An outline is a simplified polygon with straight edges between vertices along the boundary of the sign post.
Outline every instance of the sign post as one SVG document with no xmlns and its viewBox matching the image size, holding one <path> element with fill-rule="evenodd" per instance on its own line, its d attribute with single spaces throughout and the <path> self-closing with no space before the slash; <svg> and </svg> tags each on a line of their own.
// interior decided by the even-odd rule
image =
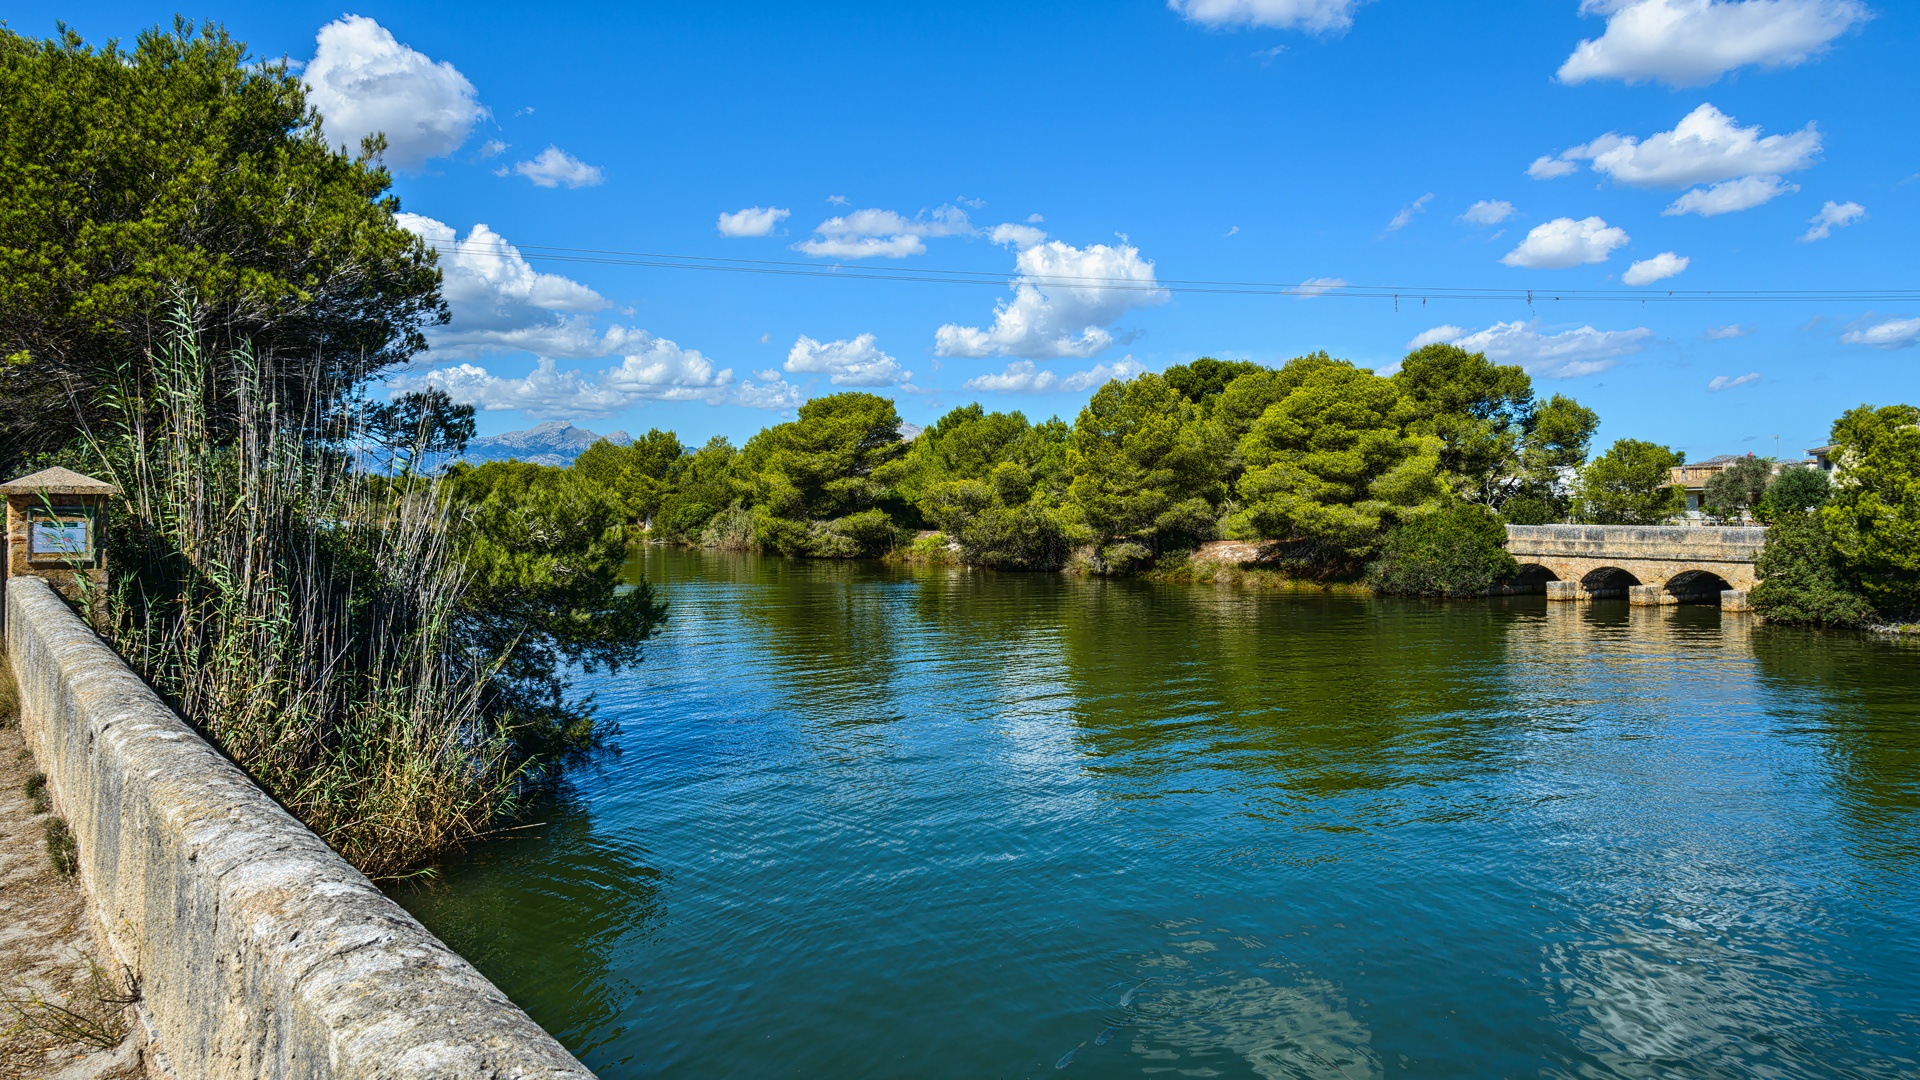
<svg viewBox="0 0 1920 1080">
<path fill-rule="evenodd" d="M 0 485 L 6 504 L 7 549 L 4 564 L 5 577 L 36 576 L 45 579 L 72 602 L 104 599 L 107 582 L 107 564 L 103 541 L 107 518 L 109 497 L 118 493 L 116 486 L 56 466 Z"/>
</svg>

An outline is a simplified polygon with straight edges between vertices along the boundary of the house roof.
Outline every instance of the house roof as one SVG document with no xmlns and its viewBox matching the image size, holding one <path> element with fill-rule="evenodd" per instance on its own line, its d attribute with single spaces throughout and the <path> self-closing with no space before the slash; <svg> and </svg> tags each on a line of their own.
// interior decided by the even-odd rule
<svg viewBox="0 0 1920 1080">
<path fill-rule="evenodd" d="M 120 491 L 115 485 L 88 477 L 68 469 L 56 466 L 0 485 L 0 495 L 117 495 Z"/>
</svg>

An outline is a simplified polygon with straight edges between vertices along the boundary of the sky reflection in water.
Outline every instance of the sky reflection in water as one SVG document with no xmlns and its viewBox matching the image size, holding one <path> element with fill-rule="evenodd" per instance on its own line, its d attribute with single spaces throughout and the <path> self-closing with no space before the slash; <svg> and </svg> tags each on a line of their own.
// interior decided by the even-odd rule
<svg viewBox="0 0 1920 1080">
<path fill-rule="evenodd" d="M 527 832 L 397 896 L 603 1075 L 796 1076 L 1896 1076 L 1920 1070 L 1920 879 L 1915 873 L 1920 647 L 1772 629 L 1711 610 L 1552 605 L 1536 600 L 1434 604 L 652 551 L 644 567 L 674 605 L 671 628 L 639 669 L 585 680 L 621 728 L 616 746 Z"/>
</svg>

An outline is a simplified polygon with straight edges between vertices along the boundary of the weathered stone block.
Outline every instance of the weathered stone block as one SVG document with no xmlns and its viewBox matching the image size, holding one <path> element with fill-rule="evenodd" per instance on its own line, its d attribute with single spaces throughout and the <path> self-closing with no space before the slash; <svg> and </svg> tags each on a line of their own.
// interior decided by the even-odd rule
<svg viewBox="0 0 1920 1080">
<path fill-rule="evenodd" d="M 1722 611 L 1753 611 L 1753 606 L 1749 597 L 1749 591 L 1744 589 L 1723 590 L 1720 594 L 1720 607 Z"/>
<path fill-rule="evenodd" d="M 1545 583 L 1545 595 L 1549 601 L 1579 601 L 1587 598 L 1576 581 L 1550 581 Z"/>
</svg>

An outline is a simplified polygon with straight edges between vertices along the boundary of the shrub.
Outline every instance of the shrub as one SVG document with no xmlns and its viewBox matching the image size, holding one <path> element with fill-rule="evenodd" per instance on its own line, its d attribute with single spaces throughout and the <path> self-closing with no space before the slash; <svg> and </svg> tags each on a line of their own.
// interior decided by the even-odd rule
<svg viewBox="0 0 1920 1080">
<path fill-rule="evenodd" d="M 1368 581 L 1377 591 L 1389 594 L 1456 597 L 1484 595 L 1496 584 L 1517 574 L 1518 564 L 1504 548 L 1506 537 L 1501 521 L 1484 509 L 1473 504 L 1456 503 L 1433 511 L 1408 518 L 1390 529 L 1368 571 Z"/>
<path fill-rule="evenodd" d="M 1767 520 L 1793 513 L 1824 507 L 1831 498 L 1832 486 L 1828 475 L 1820 469 L 1804 467 L 1788 467 L 1768 485 L 1761 507 L 1762 517 Z"/>
<path fill-rule="evenodd" d="M 1762 579 L 1749 596 L 1756 611 L 1769 621 L 1805 625 L 1857 627 L 1870 621 L 1874 613 L 1866 598 L 1847 580 L 1819 514 L 1804 512 L 1787 513 L 1771 525 L 1755 567 Z"/>
<path fill-rule="evenodd" d="M 62 818 L 53 817 L 46 820 L 43 825 L 44 840 L 49 860 L 56 872 L 64 876 L 71 876 L 76 872 L 78 864 L 77 844 L 66 822 Z"/>
<path fill-rule="evenodd" d="M 46 789 L 47 777 L 43 772 L 37 771 L 30 775 L 23 786 L 23 792 L 32 804 L 32 810 L 35 815 L 47 813 L 50 808 L 50 800 Z"/>
</svg>

